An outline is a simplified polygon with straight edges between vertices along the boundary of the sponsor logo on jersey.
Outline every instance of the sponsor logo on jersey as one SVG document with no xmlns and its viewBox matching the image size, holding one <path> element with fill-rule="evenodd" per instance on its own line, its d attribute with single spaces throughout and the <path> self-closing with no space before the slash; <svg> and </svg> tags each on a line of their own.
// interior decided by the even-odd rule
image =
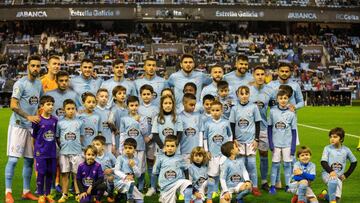
<svg viewBox="0 0 360 203">
<path fill-rule="evenodd" d="M 127 136 L 134 137 L 135 137 L 139 135 L 140 134 L 139 130 L 138 130 L 134 128 L 130 128 L 132 129 L 129 129 L 127 134 L 129 135 Z"/>
<path fill-rule="evenodd" d="M 76 139 L 76 134 L 72 132 L 69 132 L 65 134 L 65 140 L 67 140 L 71 141 Z"/>
<path fill-rule="evenodd" d="M 241 181 L 241 176 L 238 174 L 234 174 L 236 175 L 232 175 L 230 178 L 231 182 L 236 183 L 242 182 Z"/>
<path fill-rule="evenodd" d="M 215 137 L 214 135 L 212 139 L 213 141 L 213 142 L 218 144 L 222 144 L 223 140 L 224 142 L 224 137 L 221 135 L 215 135 Z"/>
<path fill-rule="evenodd" d="M 29 98 L 29 104 L 32 105 L 37 105 L 39 100 L 37 96 L 33 96 Z"/>
<path fill-rule="evenodd" d="M 108 123 L 109 122 L 102 122 L 102 126 L 104 129 L 109 128 Z"/>
<path fill-rule="evenodd" d="M 85 177 L 87 178 L 83 178 L 82 181 L 84 186 L 88 187 L 92 185 L 93 183 L 93 178 L 89 177 Z"/>
<path fill-rule="evenodd" d="M 162 133 L 165 137 L 169 135 L 174 135 L 174 130 L 171 128 L 167 128 L 163 129 Z"/>
<path fill-rule="evenodd" d="M 275 128 L 278 129 L 285 129 L 286 128 L 286 124 L 284 122 L 280 121 L 276 123 L 275 124 Z"/>
<path fill-rule="evenodd" d="M 241 128 L 245 128 L 249 126 L 249 121 L 245 119 L 241 118 L 238 122 L 238 126 Z"/>
<path fill-rule="evenodd" d="M 166 171 L 164 174 L 165 178 L 168 180 L 172 180 L 176 178 L 177 176 L 176 172 L 172 170 L 168 170 L 170 171 Z"/>
<path fill-rule="evenodd" d="M 53 141 L 55 136 L 54 137 L 54 132 L 50 130 L 49 130 L 43 134 L 43 136 L 44 140 L 49 141 Z"/>
<path fill-rule="evenodd" d="M 85 133 L 85 136 L 93 136 L 94 134 L 94 130 L 93 129 L 89 127 L 85 127 L 84 129 Z"/>
<path fill-rule="evenodd" d="M 196 134 L 196 129 L 190 127 L 190 128 L 185 129 L 185 135 L 188 136 L 195 136 Z"/>
</svg>

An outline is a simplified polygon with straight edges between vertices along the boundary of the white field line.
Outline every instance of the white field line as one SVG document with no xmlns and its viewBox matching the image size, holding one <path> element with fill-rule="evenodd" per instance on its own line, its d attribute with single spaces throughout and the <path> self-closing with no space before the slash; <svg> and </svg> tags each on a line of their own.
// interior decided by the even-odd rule
<svg viewBox="0 0 360 203">
<path fill-rule="evenodd" d="M 298 126 L 306 127 L 309 128 L 322 131 L 329 132 L 330 130 L 331 129 L 326 129 L 313 126 L 302 124 L 298 123 Z M 356 138 L 358 138 L 359 140 L 360 136 L 355 135 L 347 133 L 344 134 L 347 136 L 353 137 Z"/>
</svg>

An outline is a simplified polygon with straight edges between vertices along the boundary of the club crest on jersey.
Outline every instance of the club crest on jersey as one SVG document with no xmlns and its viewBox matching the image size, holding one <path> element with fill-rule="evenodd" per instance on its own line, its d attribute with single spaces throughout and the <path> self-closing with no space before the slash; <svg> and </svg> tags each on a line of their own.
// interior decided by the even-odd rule
<svg viewBox="0 0 360 203">
<path fill-rule="evenodd" d="M 190 128 L 185 129 L 185 135 L 188 136 L 195 136 L 196 132 L 196 129 L 190 127 Z"/>
<path fill-rule="evenodd" d="M 343 168 L 342 164 L 340 163 L 333 163 L 332 165 L 331 163 L 331 167 L 334 171 L 338 172 L 342 170 Z"/>
<path fill-rule="evenodd" d="M 197 185 L 200 186 L 208 179 L 204 177 L 199 177 L 197 181 L 196 182 Z"/>
<path fill-rule="evenodd" d="M 139 135 L 140 134 L 139 130 L 138 130 L 134 128 L 130 128 L 132 129 L 129 129 L 127 134 L 129 135 L 127 136 L 134 137 L 135 137 Z"/>
<path fill-rule="evenodd" d="M 167 128 L 163 129 L 162 134 L 165 135 L 163 136 L 174 135 L 174 130 L 171 128 Z"/>
<path fill-rule="evenodd" d="M 170 171 L 167 171 L 164 173 L 164 177 L 168 180 L 172 180 L 176 178 L 177 176 L 176 172 L 172 170 L 168 170 Z"/>
<path fill-rule="evenodd" d="M 32 105 L 37 105 L 39 101 L 38 97 L 37 96 L 33 96 L 29 98 L 29 104 Z"/>
<path fill-rule="evenodd" d="M 245 119 L 241 118 L 238 122 L 238 126 L 241 128 L 245 128 L 249 126 L 249 121 Z"/>
<path fill-rule="evenodd" d="M 280 121 L 276 123 L 275 124 L 275 128 L 278 129 L 282 130 L 286 128 L 286 123 L 285 123 L 281 121 Z"/>
<path fill-rule="evenodd" d="M 84 129 L 85 133 L 84 132 L 85 136 L 93 136 L 94 134 L 94 130 L 93 129 L 89 127 L 85 127 Z"/>
<path fill-rule="evenodd" d="M 212 140 L 214 140 L 212 141 L 218 144 L 222 144 L 223 140 L 224 142 L 224 137 L 222 135 L 216 134 L 218 135 L 213 136 Z"/>
<path fill-rule="evenodd" d="M 58 108 L 55 112 L 58 117 L 64 116 L 65 114 L 65 112 L 63 108 Z"/>
<path fill-rule="evenodd" d="M 86 177 L 85 179 L 84 177 L 82 181 L 84 186 L 88 187 L 92 185 L 93 183 L 93 179 L 90 177 Z"/>
<path fill-rule="evenodd" d="M 76 134 L 72 132 L 69 132 L 65 134 L 65 140 L 67 140 L 72 141 L 76 139 Z"/>
<path fill-rule="evenodd" d="M 43 134 L 43 136 L 44 140 L 49 141 L 53 141 L 55 136 L 54 135 L 53 131 L 49 130 Z"/>
<path fill-rule="evenodd" d="M 234 174 L 236 175 L 232 175 L 230 178 L 231 182 L 236 183 L 242 182 L 241 181 L 241 176 L 238 174 Z"/>
<path fill-rule="evenodd" d="M 263 109 L 265 105 L 262 101 L 257 101 L 253 102 L 258 106 L 259 109 Z"/>
</svg>

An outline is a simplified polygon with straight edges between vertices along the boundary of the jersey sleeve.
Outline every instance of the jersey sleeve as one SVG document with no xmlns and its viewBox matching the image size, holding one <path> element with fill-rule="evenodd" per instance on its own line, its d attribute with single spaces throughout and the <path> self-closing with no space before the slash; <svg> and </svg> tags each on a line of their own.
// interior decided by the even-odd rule
<svg viewBox="0 0 360 203">
<path fill-rule="evenodd" d="M 310 174 L 315 175 L 316 175 L 316 165 L 313 163 L 311 163 L 309 171 Z"/>
<path fill-rule="evenodd" d="M 155 161 L 153 168 L 153 174 L 154 174 L 158 175 L 160 172 L 161 167 L 161 163 L 162 159 L 161 161 L 161 156 L 158 156 L 156 160 Z"/>
<path fill-rule="evenodd" d="M 257 106 L 258 105 L 254 105 L 253 112 L 254 116 L 254 120 L 255 122 L 262 121 L 262 120 L 259 109 Z"/>
<path fill-rule="evenodd" d="M 291 122 L 291 129 L 293 130 L 297 129 L 297 118 L 295 113 L 293 113 L 293 118 Z"/>
<path fill-rule="evenodd" d="M 346 156 L 348 160 L 352 163 L 357 161 L 356 157 L 354 155 L 348 147 L 347 150 L 347 156 Z"/>
<path fill-rule="evenodd" d="M 24 88 L 21 82 L 20 81 L 16 81 L 13 87 L 13 89 L 12 96 L 10 97 L 15 98 L 19 100 L 21 97 L 23 93 L 24 89 Z"/>
<path fill-rule="evenodd" d="M 270 112 L 268 119 L 268 126 L 272 126 L 273 125 L 273 121 L 272 116 L 273 116 L 273 112 L 271 109 Z"/>
<path fill-rule="evenodd" d="M 182 121 L 178 115 L 177 118 L 175 125 L 177 126 L 175 126 L 176 128 L 177 133 L 178 132 L 182 132 L 183 130 L 183 125 Z"/>
<path fill-rule="evenodd" d="M 156 115 L 152 121 L 152 126 L 151 133 L 159 133 L 158 126 L 158 121 L 157 123 L 158 118 Z"/>
<path fill-rule="evenodd" d="M 301 89 L 299 85 L 297 83 L 295 91 L 295 99 L 296 103 L 295 108 L 298 109 L 304 107 L 304 101 Z"/>
<path fill-rule="evenodd" d="M 324 149 L 322 154 L 321 161 L 325 161 L 328 162 L 329 160 L 329 149 L 327 145 Z"/>
</svg>

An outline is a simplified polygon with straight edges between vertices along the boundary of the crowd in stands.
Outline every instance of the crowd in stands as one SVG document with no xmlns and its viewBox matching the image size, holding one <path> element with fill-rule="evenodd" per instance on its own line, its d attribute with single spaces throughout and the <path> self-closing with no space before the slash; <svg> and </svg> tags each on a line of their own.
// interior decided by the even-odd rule
<svg viewBox="0 0 360 203">
<path fill-rule="evenodd" d="M 106 79 L 111 73 L 111 61 L 119 57 L 127 62 L 127 77 L 134 80 L 142 74 L 143 59 L 152 56 L 157 60 L 157 66 L 162 70 L 160 75 L 167 78 L 170 73 L 178 69 L 179 58 L 180 54 L 170 51 L 166 53 L 152 50 L 152 45 L 160 43 L 172 43 L 179 44 L 182 52 L 194 54 L 198 70 L 205 71 L 213 64 L 221 64 L 227 73 L 232 70 L 235 56 L 243 53 L 249 57 L 250 66 L 262 65 L 266 67 L 268 76 L 268 82 L 277 78 L 276 65 L 279 61 L 287 61 L 295 64 L 294 79 L 299 82 L 304 92 L 314 91 L 323 93 L 314 95 L 309 93 L 309 105 L 327 105 L 327 101 L 339 101 L 346 99 L 332 98 L 329 92 L 335 90 L 346 90 L 354 92 L 351 96 L 345 96 L 348 100 L 356 97 L 357 90 L 359 90 L 360 74 L 359 58 L 360 60 L 359 36 L 348 34 L 339 34 L 329 29 L 320 29 L 315 33 L 308 33 L 303 29 L 299 29 L 294 35 L 288 35 L 277 33 L 251 33 L 244 29 L 237 29 L 221 24 L 203 25 L 196 29 L 188 24 L 154 24 L 150 25 L 138 24 L 133 32 L 129 33 L 123 32 L 105 32 L 99 28 L 94 32 L 72 31 L 73 27 L 66 31 L 61 27 L 49 29 L 38 36 L 35 30 L 26 31 L 19 29 L 12 32 L 2 32 L 0 36 L 2 43 L 13 44 L 28 44 L 30 54 L 39 53 L 45 61 L 51 55 L 56 54 L 62 56 L 62 68 L 74 75 L 78 75 L 79 62 L 84 58 L 92 58 L 95 62 L 95 71 Z M 13 56 L 0 54 L 0 89 L 4 91 L 10 91 L 14 82 L 26 69 L 25 63 L 26 59 L 25 55 Z M 320 44 L 321 52 L 307 51 L 303 47 Z M 46 64 L 43 64 L 43 73 L 46 73 Z M 206 30 L 201 32 L 197 30 Z M 221 30 L 229 30 L 225 32 Z"/>
</svg>

